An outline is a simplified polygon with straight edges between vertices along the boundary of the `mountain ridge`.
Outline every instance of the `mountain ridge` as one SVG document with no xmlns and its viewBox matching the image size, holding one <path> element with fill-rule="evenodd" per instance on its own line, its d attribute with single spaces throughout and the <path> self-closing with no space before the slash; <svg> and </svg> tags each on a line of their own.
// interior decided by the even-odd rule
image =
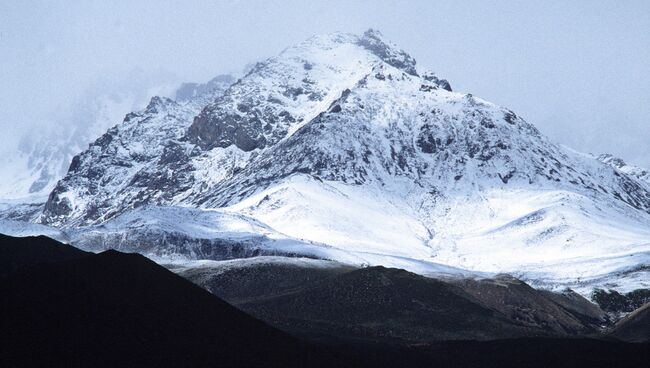
<svg viewBox="0 0 650 368">
<path fill-rule="evenodd" d="M 406 260 L 412 270 L 425 273 L 441 264 L 474 272 L 508 272 L 555 287 L 576 286 L 584 296 L 588 288 L 614 282 L 619 289 L 642 284 L 647 273 L 641 266 L 650 263 L 650 182 L 591 157 L 553 143 L 516 113 L 474 96 L 451 91 L 450 83 L 432 73 L 418 70 L 414 59 L 371 29 L 361 36 L 339 33 L 310 38 L 253 67 L 250 72 L 219 93 L 195 103 L 154 98 L 145 111 L 131 114 L 75 158 L 68 172 L 51 193 L 40 217 L 41 223 L 67 229 L 98 226 L 144 206 L 197 208 L 238 213 L 261 223 L 286 237 L 327 248 L 330 256 L 363 259 L 373 266 Z M 581 276 L 571 275 L 568 270 L 576 270 Z"/>
</svg>

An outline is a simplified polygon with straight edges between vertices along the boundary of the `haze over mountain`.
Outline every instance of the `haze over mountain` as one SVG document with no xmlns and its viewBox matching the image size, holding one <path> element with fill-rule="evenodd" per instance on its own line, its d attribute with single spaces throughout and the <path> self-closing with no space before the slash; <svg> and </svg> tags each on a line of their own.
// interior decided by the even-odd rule
<svg viewBox="0 0 650 368">
<path fill-rule="evenodd" d="M 590 1 L 527 3 L 468 1 L 415 1 L 406 6 L 394 1 L 260 1 L 230 2 L 196 1 L 190 4 L 142 0 L 135 2 L 78 2 L 72 5 L 68 1 L 6 2 L 0 7 L 0 85 L 7 86 L 0 91 L 0 128 L 17 142 L 22 133 L 39 126 L 57 111 L 70 105 L 77 93 L 102 74 L 113 80 L 124 80 L 133 69 L 174 74 L 174 81 L 207 81 L 216 74 L 238 72 L 243 65 L 274 55 L 283 48 L 314 35 L 341 31 L 360 33 L 371 27 L 380 29 L 412 54 L 423 65 L 427 65 L 454 82 L 456 90 L 475 94 L 516 111 L 557 142 L 594 154 L 611 153 L 639 166 L 650 167 L 647 147 L 650 110 L 647 88 L 650 76 L 646 71 L 650 56 L 648 34 L 650 5 L 645 1 L 629 1 L 623 4 Z"/>
<path fill-rule="evenodd" d="M 0 201 L 14 200 L 21 201 L 42 201 L 65 174 L 74 155 L 84 149 L 107 129 L 123 118 L 126 113 L 143 108 L 152 94 L 169 93 L 174 87 L 173 77 L 167 74 L 140 70 L 134 70 L 118 79 L 100 75 L 87 86 L 79 86 L 79 90 L 62 105 L 49 114 L 29 123 L 29 131 L 23 132 L 24 127 L 7 127 L 7 141 L 0 149 L 3 159 L 0 163 L 0 169 L 3 179 L 0 183 Z M 8 119 L 19 125 L 23 115 L 12 119 Z M 10 135 L 21 132 L 21 136 L 16 137 L 17 142 L 13 142 Z"/>
</svg>

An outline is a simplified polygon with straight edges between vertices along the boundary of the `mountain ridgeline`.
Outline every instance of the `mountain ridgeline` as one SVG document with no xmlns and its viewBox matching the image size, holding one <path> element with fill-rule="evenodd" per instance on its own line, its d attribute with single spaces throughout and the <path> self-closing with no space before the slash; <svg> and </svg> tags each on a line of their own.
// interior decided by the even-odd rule
<svg viewBox="0 0 650 368">
<path fill-rule="evenodd" d="M 430 279 L 401 270 L 378 267 L 357 269 L 330 261 L 303 259 L 297 262 L 279 256 L 224 262 L 200 262 L 194 267 L 174 268 L 175 272 L 214 292 L 215 296 L 141 255 L 116 252 L 88 253 L 44 237 L 19 238 L 0 236 L 0 290 L 5 297 L 0 303 L 0 323 L 5 329 L 0 336 L 0 365 L 11 367 L 56 366 L 77 367 L 185 367 L 208 366 L 233 367 L 425 367 L 433 365 L 440 367 L 643 367 L 648 358 L 648 304 L 617 324 L 608 337 L 595 330 L 602 322 L 602 311 L 569 291 L 559 294 L 535 290 L 509 277 L 461 282 Z M 220 297 L 242 309 L 238 310 Z"/>
<path fill-rule="evenodd" d="M 399 178 L 407 179 L 419 188 L 417 195 L 423 197 L 448 196 L 453 189 L 465 185 L 476 187 L 485 186 L 524 185 L 565 188 L 619 201 L 645 212 L 650 211 L 650 194 L 647 186 L 631 177 L 592 163 L 550 142 L 533 127 L 514 113 L 467 94 L 452 94 L 449 83 L 428 72 L 418 73 L 414 58 L 388 43 L 378 32 L 370 30 L 360 37 L 342 34 L 315 37 L 285 51 L 279 56 L 257 64 L 248 74 L 224 90 L 203 99 L 199 114 L 168 99 L 154 98 L 143 114 L 129 114 L 122 124 L 115 126 L 74 159 L 67 175 L 50 195 L 41 219 L 45 223 L 60 225 L 98 223 L 141 204 L 186 204 L 212 206 L 228 205 L 297 173 L 345 183 L 387 185 Z M 193 100 L 192 93 L 183 92 L 183 99 Z"/>
</svg>

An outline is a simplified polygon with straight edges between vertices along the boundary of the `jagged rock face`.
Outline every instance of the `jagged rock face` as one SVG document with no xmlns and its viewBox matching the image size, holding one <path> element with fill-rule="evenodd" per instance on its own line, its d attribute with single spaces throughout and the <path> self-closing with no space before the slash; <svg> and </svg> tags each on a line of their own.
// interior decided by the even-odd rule
<svg viewBox="0 0 650 368">
<path fill-rule="evenodd" d="M 187 83 L 181 86 L 176 93 L 176 101 L 162 97 L 153 97 L 145 110 L 127 114 L 122 123 L 114 126 L 90 145 L 88 149 L 73 157 L 66 176 L 56 186 L 50 194 L 41 218 L 44 223 L 61 224 L 74 217 L 73 223 L 95 222 L 110 218 L 128 209 L 147 203 L 162 203 L 170 200 L 177 193 L 187 189 L 182 182 L 193 180 L 192 171 L 188 161 L 193 152 L 193 147 L 179 141 L 198 112 L 226 90 L 235 79 L 229 75 L 220 75 L 204 84 Z"/>
<path fill-rule="evenodd" d="M 69 108 L 59 110 L 43 118 L 47 120 L 36 125 L 22 136 L 17 147 L 10 152 L 3 153 L 3 159 L 0 163 L 0 200 L 10 202 L 44 202 L 56 185 L 66 174 L 72 158 L 114 125 L 136 106 L 145 106 L 150 97 L 147 91 L 161 87 L 161 76 L 165 81 L 167 76 L 137 72 L 115 78 L 100 76 L 89 84 L 78 86 L 80 91 L 66 102 Z"/>
<path fill-rule="evenodd" d="M 416 63 L 415 59 L 402 50 L 397 50 L 386 43 L 381 34 L 377 31 L 370 29 L 357 41 L 358 44 L 377 56 L 387 64 L 396 68 L 404 71 L 409 74 L 416 76 L 418 75 L 417 71 L 415 67 Z"/>
<path fill-rule="evenodd" d="M 613 167 L 619 171 L 625 174 L 639 179 L 645 182 L 650 183 L 650 170 L 640 167 L 633 165 L 628 164 L 623 160 L 610 154 L 603 154 L 598 156 L 598 160 L 599 160 Z"/>
<path fill-rule="evenodd" d="M 142 169 L 147 163 L 158 160 L 165 152 L 165 142 L 183 137 L 186 122 L 192 117 L 193 111 L 182 106 L 169 99 L 154 97 L 143 112 L 128 114 L 123 123 L 112 128 L 90 145 L 89 149 L 74 157 L 65 179 L 59 182 L 46 203 L 44 212 L 51 215 L 53 220 L 67 216 L 74 216 L 74 211 L 80 207 L 77 201 L 87 199 L 83 207 L 85 212 L 84 217 L 102 218 L 111 215 L 104 212 L 104 204 L 122 188 L 137 185 L 145 175 Z"/>
<path fill-rule="evenodd" d="M 127 209 L 146 203 L 177 203 L 181 196 L 189 202 L 202 201 L 201 194 L 246 165 L 249 157 L 275 144 L 328 108 L 332 102 L 340 97 L 342 91 L 353 86 L 376 66 L 385 63 L 382 59 L 405 66 L 404 72 L 412 72 L 415 62 L 407 54 L 382 40 L 378 32 L 367 32 L 363 37 L 341 34 L 315 37 L 285 51 L 279 56 L 259 64 L 222 94 L 212 94 L 212 102 L 197 115 L 192 123 L 192 109 L 207 99 L 196 91 L 210 90 L 211 81 L 205 86 L 188 86 L 180 90 L 182 97 L 196 96 L 176 107 L 172 101 L 163 100 L 159 107 L 151 106 L 142 113 L 129 114 L 123 123 L 112 129 L 76 158 L 68 174 L 51 194 L 44 212 L 43 221 L 52 224 L 90 223 L 105 220 Z M 133 150 L 131 144 L 138 145 L 138 139 L 132 140 L 136 136 L 153 138 L 145 143 L 147 153 L 142 157 L 130 153 L 125 156 L 124 152 Z M 132 158 L 140 164 L 126 170 Z M 433 86 L 447 83 L 436 78 Z"/>
<path fill-rule="evenodd" d="M 453 94 L 422 78 L 404 73 L 383 63 L 375 67 L 351 89 L 346 89 L 327 111 L 322 112 L 281 143 L 269 149 L 269 153 L 257 156 L 240 172 L 226 180 L 205 195 L 202 203 L 208 206 L 230 205 L 261 188 L 267 187 L 295 173 L 308 173 L 321 179 L 359 185 L 372 183 L 383 187 L 394 188 L 396 180 L 409 180 L 423 197 L 442 196 L 452 197 L 455 193 L 509 185 L 514 187 L 529 186 L 566 189 L 601 197 L 610 197 L 647 212 L 650 207 L 650 194 L 642 183 L 578 156 L 550 142 L 531 125 L 510 111 L 469 95 Z M 401 96 L 410 96 L 406 103 Z"/>
<path fill-rule="evenodd" d="M 227 74 L 220 75 L 212 79 L 206 83 L 184 83 L 176 90 L 174 100 L 178 102 L 201 102 L 206 101 L 201 107 L 206 105 L 211 102 L 210 98 L 214 98 L 214 96 L 221 94 L 226 88 L 233 84 L 236 80 L 234 76 Z"/>
<path fill-rule="evenodd" d="M 361 37 L 343 34 L 314 37 L 258 65 L 196 114 L 187 104 L 177 104 L 170 100 L 156 100 L 142 113 L 130 114 L 123 123 L 111 129 L 74 160 L 66 177 L 51 194 L 42 217 L 43 222 L 58 225 L 98 223 L 134 207 L 146 204 L 179 204 L 209 207 L 231 205 L 294 174 L 305 174 L 324 180 L 357 185 L 368 185 L 395 193 L 409 191 L 402 198 L 411 205 L 418 205 L 420 212 L 434 213 L 433 208 L 461 193 L 479 192 L 495 188 L 544 188 L 565 190 L 607 201 L 616 201 L 644 212 L 650 211 L 650 189 L 646 183 L 603 164 L 553 144 L 528 123 L 512 112 L 475 97 L 451 92 L 449 83 L 428 72 L 418 74 L 413 58 L 384 40 L 378 32 L 368 31 Z"/>
<path fill-rule="evenodd" d="M 42 219 L 45 223 L 62 223 L 73 217 L 77 224 L 108 219 L 126 210 L 147 203 L 161 203 L 172 200 L 173 195 L 186 189 L 182 182 L 192 180 L 192 170 L 188 163 L 189 157 L 194 154 L 191 147 L 178 140 L 184 137 L 187 128 L 205 100 L 212 100 L 226 89 L 224 84 L 215 84 L 214 79 L 208 88 L 197 88 L 192 99 L 178 102 L 162 97 L 153 97 L 144 111 L 128 113 L 123 122 L 111 128 L 84 151 L 73 158 L 66 177 L 58 183 L 50 195 L 44 209 Z"/>
<path fill-rule="evenodd" d="M 230 91 L 201 112 L 188 131 L 187 139 L 203 148 L 226 147 L 234 145 L 245 152 L 274 145 L 289 134 L 291 130 L 309 121 L 322 111 L 347 88 L 366 76 L 375 65 L 388 64 L 405 73 L 416 75 L 415 61 L 411 56 L 387 43 L 378 32 L 370 30 L 361 37 L 341 34 L 315 37 L 285 51 L 277 57 L 258 64 L 248 75 L 232 87 Z M 448 88 L 448 83 L 431 75 L 431 80 Z"/>
</svg>

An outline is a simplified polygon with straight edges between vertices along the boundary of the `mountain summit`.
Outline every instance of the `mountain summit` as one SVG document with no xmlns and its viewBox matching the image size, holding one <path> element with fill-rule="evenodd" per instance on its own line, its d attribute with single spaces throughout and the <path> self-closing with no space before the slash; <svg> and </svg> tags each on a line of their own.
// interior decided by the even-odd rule
<svg viewBox="0 0 650 368">
<path fill-rule="evenodd" d="M 75 157 L 69 173 L 54 191 L 46 206 L 44 222 L 56 224 L 72 223 L 92 223 L 105 220 L 121 212 L 105 201 L 103 197 L 132 193 L 134 184 L 143 195 L 122 202 L 128 208 L 151 202 L 160 204 L 168 202 L 157 188 L 183 192 L 199 199 L 203 187 L 214 187 L 221 178 L 215 176 L 229 177 L 227 171 L 242 167 L 249 161 L 247 156 L 265 151 L 330 109 L 337 109 L 332 104 L 373 73 L 378 75 L 382 68 L 392 69 L 396 77 L 406 76 L 418 79 L 414 59 L 396 46 L 386 42 L 378 31 L 369 30 L 362 37 L 339 33 L 314 37 L 284 51 L 278 56 L 257 64 L 246 76 L 232 84 L 224 93 L 215 95 L 196 117 L 191 111 L 177 111 L 179 107 L 174 101 L 154 97 L 145 111 L 127 115 L 123 123 L 113 128 L 91 145 L 90 149 Z M 122 162 L 132 161 L 141 162 L 144 155 L 160 158 L 148 165 L 138 165 L 136 170 L 126 170 L 105 165 L 106 161 L 119 157 Z M 158 168 L 167 164 L 183 168 L 184 174 L 161 178 Z M 449 84 L 429 73 L 426 81 L 430 88 L 438 88 L 438 83 L 449 90 Z M 226 164 L 202 162 L 216 159 L 230 161 Z M 172 134 L 161 134 L 161 130 L 168 130 L 173 126 L 177 127 Z M 128 171 L 132 174 L 112 172 L 107 175 L 104 170 Z M 201 173 L 202 179 L 189 173 L 197 171 Z M 99 185 L 95 177 L 103 179 L 103 184 Z M 111 189 L 103 194 L 102 188 Z"/>
<path fill-rule="evenodd" d="M 509 271 L 563 285 L 580 278 L 598 281 L 615 272 L 635 282 L 644 278 L 634 268 L 650 259 L 650 183 L 621 169 L 554 143 L 514 112 L 468 94 L 452 92 L 450 84 L 433 73 L 419 69 L 412 57 L 372 29 L 359 36 L 340 33 L 312 37 L 257 65 L 249 73 L 225 89 L 193 103 L 154 98 L 146 110 L 127 115 L 123 123 L 116 125 L 73 159 L 68 172 L 51 193 L 41 216 L 41 223 L 63 227 L 99 225 L 141 206 L 180 206 L 233 212 L 264 224 L 287 236 L 354 254 L 370 264 L 383 264 L 386 258 L 408 260 L 411 270 L 421 271 L 417 265 L 440 263 L 471 270 L 493 272 Z"/>
</svg>

